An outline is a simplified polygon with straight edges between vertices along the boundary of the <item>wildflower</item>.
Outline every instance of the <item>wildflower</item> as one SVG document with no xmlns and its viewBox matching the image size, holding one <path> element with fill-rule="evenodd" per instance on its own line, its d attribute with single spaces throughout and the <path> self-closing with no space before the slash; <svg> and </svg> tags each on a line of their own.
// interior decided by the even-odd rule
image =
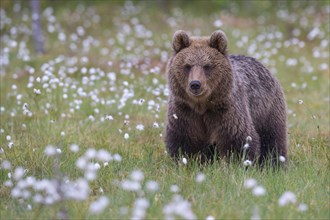
<svg viewBox="0 0 330 220">
<path fill-rule="evenodd" d="M 222 26 L 223 24 L 223 22 L 222 21 L 218 19 L 219 20 L 215 20 L 213 23 L 214 27 L 218 28 Z"/>
<path fill-rule="evenodd" d="M 144 125 L 140 124 L 139 123 L 136 127 L 136 129 L 141 131 L 144 130 Z"/>
<path fill-rule="evenodd" d="M 251 166 L 252 165 L 252 161 L 248 160 L 245 160 L 243 163 L 244 166 Z"/>
<path fill-rule="evenodd" d="M 279 156 L 280 163 L 281 162 L 285 162 L 286 160 L 287 159 L 283 156 Z"/>
<path fill-rule="evenodd" d="M 99 192 L 103 194 L 104 192 L 103 188 L 101 186 L 99 189 Z"/>
<path fill-rule="evenodd" d="M 100 169 L 101 167 L 99 163 L 95 163 L 94 166 L 96 170 Z"/>
<path fill-rule="evenodd" d="M 257 187 L 254 187 L 252 191 L 253 195 L 258 196 L 262 196 L 266 194 L 266 191 L 264 187 L 260 186 L 255 186 Z"/>
<path fill-rule="evenodd" d="M 126 140 L 129 139 L 129 135 L 130 134 L 126 133 L 125 132 L 124 137 Z"/>
<path fill-rule="evenodd" d="M 196 177 L 196 182 L 199 183 L 203 182 L 205 179 L 205 175 L 202 173 L 198 173 Z"/>
<path fill-rule="evenodd" d="M 170 190 L 172 193 L 178 193 L 180 190 L 180 188 L 176 185 L 171 185 Z"/>
<path fill-rule="evenodd" d="M 298 211 L 303 212 L 307 211 L 308 210 L 308 206 L 304 203 L 300 203 L 302 204 L 299 204 L 298 209 Z"/>
<path fill-rule="evenodd" d="M 165 205 L 163 209 L 163 213 L 165 214 L 165 219 L 174 219 L 172 218 L 176 215 L 184 219 L 196 219 L 196 217 L 194 213 L 193 213 L 191 209 L 191 203 L 190 205 L 189 201 L 185 200 L 179 195 L 174 195 L 171 202 L 169 204 Z"/>
<path fill-rule="evenodd" d="M 89 211 L 90 213 L 94 213 L 95 214 L 100 213 L 107 207 L 109 203 L 109 199 L 105 196 L 101 196 L 99 199 L 91 203 L 89 207 Z"/>
<path fill-rule="evenodd" d="M 246 143 L 243 147 L 243 149 L 248 149 L 250 147 L 249 143 Z"/>
<path fill-rule="evenodd" d="M 99 149 L 101 150 L 97 151 L 96 156 L 95 156 L 98 160 L 103 161 L 109 161 L 113 159 L 111 154 L 107 151 L 103 149 Z"/>
<path fill-rule="evenodd" d="M 38 89 L 34 88 L 34 92 L 36 95 L 40 95 L 41 93 L 40 89 Z"/>
<path fill-rule="evenodd" d="M 249 189 L 255 187 L 257 185 L 257 181 L 255 179 L 251 178 L 250 178 L 246 180 L 245 179 L 243 186 L 245 187 L 243 188 Z"/>
<path fill-rule="evenodd" d="M 17 181 L 19 180 L 23 177 L 24 173 L 24 169 L 21 167 L 17 167 L 14 172 L 13 178 Z"/>
<path fill-rule="evenodd" d="M 105 119 L 110 121 L 114 119 L 113 118 L 111 115 L 106 115 Z"/>
<path fill-rule="evenodd" d="M 8 145 L 9 148 L 12 148 L 14 144 L 13 142 L 9 142 Z"/>
<path fill-rule="evenodd" d="M 11 141 L 11 136 L 9 135 L 7 135 L 6 138 L 7 141 Z"/>
<path fill-rule="evenodd" d="M 134 204 L 133 211 L 131 219 L 137 220 L 144 219 L 145 215 L 146 215 L 146 211 L 150 204 L 148 200 L 145 198 L 139 198 L 135 200 Z"/>
<path fill-rule="evenodd" d="M 279 199 L 278 202 L 279 207 L 280 206 L 284 206 L 289 204 L 290 203 L 296 203 L 297 197 L 296 199 L 296 195 L 292 192 L 288 191 L 286 193 L 285 191 Z"/>
<path fill-rule="evenodd" d="M 63 136 L 65 136 L 65 132 L 63 131 L 61 131 L 60 135 Z"/>
<path fill-rule="evenodd" d="M 89 148 L 85 153 L 85 155 L 87 159 L 91 159 L 95 158 L 97 153 L 95 149 L 93 148 Z"/>
<path fill-rule="evenodd" d="M 173 114 L 174 119 L 178 119 L 178 116 L 175 114 Z"/>
<path fill-rule="evenodd" d="M 153 125 L 154 128 L 159 128 L 159 124 L 156 122 L 154 122 Z"/>
<path fill-rule="evenodd" d="M 13 182 L 10 180 L 8 180 L 4 182 L 3 185 L 7 187 L 11 187 L 9 188 L 13 187 Z"/>
<path fill-rule="evenodd" d="M 52 156 L 56 154 L 56 150 L 54 146 L 51 145 L 47 145 L 45 149 L 45 151 L 44 151 L 47 156 Z"/>
<path fill-rule="evenodd" d="M 251 220 L 260 220 L 261 219 L 258 207 L 255 207 L 253 210 L 253 211 L 252 215 Z"/>
<path fill-rule="evenodd" d="M 2 160 L 1 167 L 1 168 L 7 170 L 11 169 L 11 164 L 8 160 L 4 160 L 3 162 Z"/>
<path fill-rule="evenodd" d="M 139 191 L 141 188 L 141 184 L 139 182 L 130 180 L 123 180 L 121 183 L 121 188 L 127 191 Z"/>
<path fill-rule="evenodd" d="M 139 182 L 143 180 L 144 179 L 144 175 L 142 171 L 138 170 L 134 170 L 131 174 L 130 176 L 132 180 Z"/>
<path fill-rule="evenodd" d="M 187 160 L 184 156 L 182 159 L 182 162 L 185 166 L 187 164 Z"/>
<path fill-rule="evenodd" d="M 77 144 L 73 144 L 71 146 L 70 144 L 70 149 L 72 152 L 76 152 L 75 153 L 79 151 L 79 146 Z"/>
<path fill-rule="evenodd" d="M 252 140 L 251 136 L 247 136 L 246 141 L 247 142 L 253 141 Z"/>
<path fill-rule="evenodd" d="M 153 192 L 159 190 L 159 186 L 157 182 L 155 181 L 149 181 L 146 183 L 146 187 L 147 191 Z"/>
<path fill-rule="evenodd" d="M 114 154 L 113 157 L 114 160 L 118 162 L 122 161 L 122 157 L 118 154 Z"/>
<path fill-rule="evenodd" d="M 214 220 L 216 219 L 212 216 L 210 215 L 206 217 L 205 220 Z"/>
<path fill-rule="evenodd" d="M 82 157 L 78 158 L 78 159 L 75 164 L 76 164 L 77 168 L 81 169 L 85 169 L 85 168 L 87 165 L 87 160 L 83 157 Z"/>
<path fill-rule="evenodd" d="M 299 99 L 301 100 L 298 100 L 298 102 L 301 106 L 303 104 L 303 100 Z"/>
</svg>

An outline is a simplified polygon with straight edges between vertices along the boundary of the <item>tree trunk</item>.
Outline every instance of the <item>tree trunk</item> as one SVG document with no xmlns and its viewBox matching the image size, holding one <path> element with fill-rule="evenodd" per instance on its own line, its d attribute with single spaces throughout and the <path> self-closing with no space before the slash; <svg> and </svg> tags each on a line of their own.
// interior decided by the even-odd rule
<svg viewBox="0 0 330 220">
<path fill-rule="evenodd" d="M 32 33 L 34 41 L 35 47 L 36 52 L 39 54 L 43 54 L 44 52 L 44 40 L 42 32 L 41 22 L 40 21 L 41 17 L 40 10 L 40 1 L 38 0 L 30 0 L 30 3 L 32 11 Z"/>
</svg>

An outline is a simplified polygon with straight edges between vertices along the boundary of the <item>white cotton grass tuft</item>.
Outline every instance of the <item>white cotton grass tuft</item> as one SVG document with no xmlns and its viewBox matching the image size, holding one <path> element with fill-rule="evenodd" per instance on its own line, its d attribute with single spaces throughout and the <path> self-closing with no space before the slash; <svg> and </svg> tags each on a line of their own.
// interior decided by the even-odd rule
<svg viewBox="0 0 330 220">
<path fill-rule="evenodd" d="M 174 219 L 175 216 L 182 217 L 180 218 L 187 219 L 197 219 L 191 208 L 191 206 L 190 202 L 186 200 L 180 195 L 173 195 L 173 197 L 171 201 L 163 207 L 163 212 L 165 216 L 165 219 Z"/>
<path fill-rule="evenodd" d="M 7 160 L 3 160 L 1 164 L 1 169 L 8 170 L 12 169 L 11 168 L 11 163 Z"/>
<path fill-rule="evenodd" d="M 177 193 L 181 190 L 180 189 L 177 185 L 173 184 L 175 185 L 171 185 L 170 187 L 170 191 L 173 193 Z"/>
<path fill-rule="evenodd" d="M 214 220 L 216 219 L 212 216 L 210 215 L 206 217 L 205 220 Z"/>
<path fill-rule="evenodd" d="M 144 125 L 142 124 L 138 124 L 136 127 L 137 130 L 142 131 L 144 130 Z"/>
<path fill-rule="evenodd" d="M 56 148 L 55 147 L 51 145 L 47 145 L 44 152 L 47 156 L 53 156 L 57 154 Z"/>
<path fill-rule="evenodd" d="M 145 198 L 137 198 L 134 203 L 133 211 L 131 219 L 134 220 L 141 220 L 145 218 L 146 212 L 150 205 L 150 202 Z"/>
<path fill-rule="evenodd" d="M 283 163 L 287 160 L 286 159 L 284 156 L 279 156 L 279 161 Z"/>
<path fill-rule="evenodd" d="M 281 196 L 278 201 L 278 205 L 281 206 L 285 206 L 291 203 L 292 204 L 296 203 L 297 201 L 296 195 L 293 192 L 287 191 L 285 192 L 281 195 Z"/>
<path fill-rule="evenodd" d="M 258 207 L 254 207 L 253 212 L 251 218 L 251 220 L 261 220 L 261 219 Z"/>
<path fill-rule="evenodd" d="M 252 166 L 252 161 L 249 160 L 245 160 L 243 163 L 244 166 Z"/>
<path fill-rule="evenodd" d="M 152 192 L 158 191 L 159 190 L 159 186 L 157 182 L 155 181 L 149 181 L 145 184 L 147 185 L 145 186 L 147 191 Z"/>
<path fill-rule="evenodd" d="M 95 214 L 101 213 L 108 205 L 109 204 L 109 200 L 106 196 L 102 196 L 95 201 L 90 204 L 89 208 L 89 212 Z"/>
<path fill-rule="evenodd" d="M 144 175 L 142 171 L 140 170 L 135 170 L 130 174 L 130 178 L 134 181 L 140 182 L 141 181 L 144 179 Z"/>
<path fill-rule="evenodd" d="M 257 185 L 259 186 L 255 186 L 252 191 L 253 195 L 256 196 L 262 196 L 266 194 L 266 190 L 263 186 Z"/>
<path fill-rule="evenodd" d="M 245 143 L 247 144 L 244 144 L 243 149 L 248 149 L 250 147 L 249 143 Z"/>
<path fill-rule="evenodd" d="M 24 173 L 24 168 L 20 167 L 17 167 L 14 172 L 13 177 L 17 182 L 18 180 L 22 179 L 22 176 L 23 178 L 25 171 Z"/>
<path fill-rule="evenodd" d="M 245 180 L 243 186 L 245 187 L 243 188 L 250 189 L 254 187 L 257 186 L 257 181 L 255 179 L 251 178 Z"/>
<path fill-rule="evenodd" d="M 120 186 L 123 190 L 130 191 L 140 191 L 141 187 L 141 184 L 138 182 L 130 180 L 123 180 L 122 182 L 121 180 Z"/>
<path fill-rule="evenodd" d="M 182 159 L 182 162 L 185 166 L 187 164 L 187 160 L 184 156 Z"/>
<path fill-rule="evenodd" d="M 79 146 L 76 144 L 71 144 L 70 146 L 70 150 L 75 153 L 77 153 L 79 150 Z"/>
<path fill-rule="evenodd" d="M 204 181 L 206 177 L 205 178 L 205 174 L 201 173 L 198 173 L 195 180 L 196 180 L 197 183 L 200 183 Z"/>
<path fill-rule="evenodd" d="M 298 206 L 298 211 L 303 212 L 307 211 L 308 210 L 308 206 L 304 203 L 300 203 Z"/>
</svg>

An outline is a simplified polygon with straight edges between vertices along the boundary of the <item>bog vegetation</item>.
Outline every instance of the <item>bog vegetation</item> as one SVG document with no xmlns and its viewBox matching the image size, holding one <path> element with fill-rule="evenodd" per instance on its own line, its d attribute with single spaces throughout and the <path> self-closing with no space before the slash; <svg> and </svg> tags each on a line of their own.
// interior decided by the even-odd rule
<svg viewBox="0 0 330 220">
<path fill-rule="evenodd" d="M 0 75 L 1 79 L 0 130 L 0 219 L 69 219 L 73 218 L 126 219 L 172 218 L 189 219 L 222 219 L 226 218 L 257 219 L 325 219 L 329 217 L 329 27 L 330 6 L 328 1 L 291 1 L 285 2 L 259 1 L 244 3 L 245 1 L 180 2 L 159 3 L 130 1 L 125 2 L 87 1 L 41 1 L 41 19 L 45 53 L 37 54 L 34 49 L 31 21 L 36 15 L 31 14 L 30 5 L 25 1 L 1 1 L 0 18 Z M 274 73 L 282 84 L 287 99 L 289 127 L 289 156 L 287 169 L 275 172 L 267 169 L 262 171 L 252 165 L 247 170 L 239 160 L 229 163 L 219 161 L 201 166 L 185 157 L 177 166 L 165 153 L 164 132 L 168 91 L 165 74 L 166 62 L 171 54 L 171 36 L 177 29 L 183 29 L 194 35 L 208 35 L 218 29 L 225 30 L 229 40 L 229 53 L 252 56 L 258 59 Z"/>
</svg>

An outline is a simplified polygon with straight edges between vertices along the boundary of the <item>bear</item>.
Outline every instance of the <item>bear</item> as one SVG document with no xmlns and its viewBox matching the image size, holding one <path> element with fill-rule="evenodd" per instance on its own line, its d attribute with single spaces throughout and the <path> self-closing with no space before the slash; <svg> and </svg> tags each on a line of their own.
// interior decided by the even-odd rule
<svg viewBox="0 0 330 220">
<path fill-rule="evenodd" d="M 254 58 L 242 55 L 229 55 L 227 48 L 228 41 L 225 33 L 220 30 L 213 32 L 210 37 L 201 37 L 189 36 L 185 31 L 179 30 L 174 33 L 172 44 L 173 54 L 167 65 L 167 78 L 169 91 L 167 116 L 165 142 L 168 154 L 173 158 L 179 159 L 180 155 L 188 157 L 196 157 L 203 161 L 212 159 L 216 154 L 218 158 L 229 158 L 233 155 L 238 155 L 249 163 L 261 165 L 270 160 L 272 165 L 284 162 L 287 157 L 287 111 L 284 93 L 277 79 L 271 74 L 269 70 Z"/>
</svg>

